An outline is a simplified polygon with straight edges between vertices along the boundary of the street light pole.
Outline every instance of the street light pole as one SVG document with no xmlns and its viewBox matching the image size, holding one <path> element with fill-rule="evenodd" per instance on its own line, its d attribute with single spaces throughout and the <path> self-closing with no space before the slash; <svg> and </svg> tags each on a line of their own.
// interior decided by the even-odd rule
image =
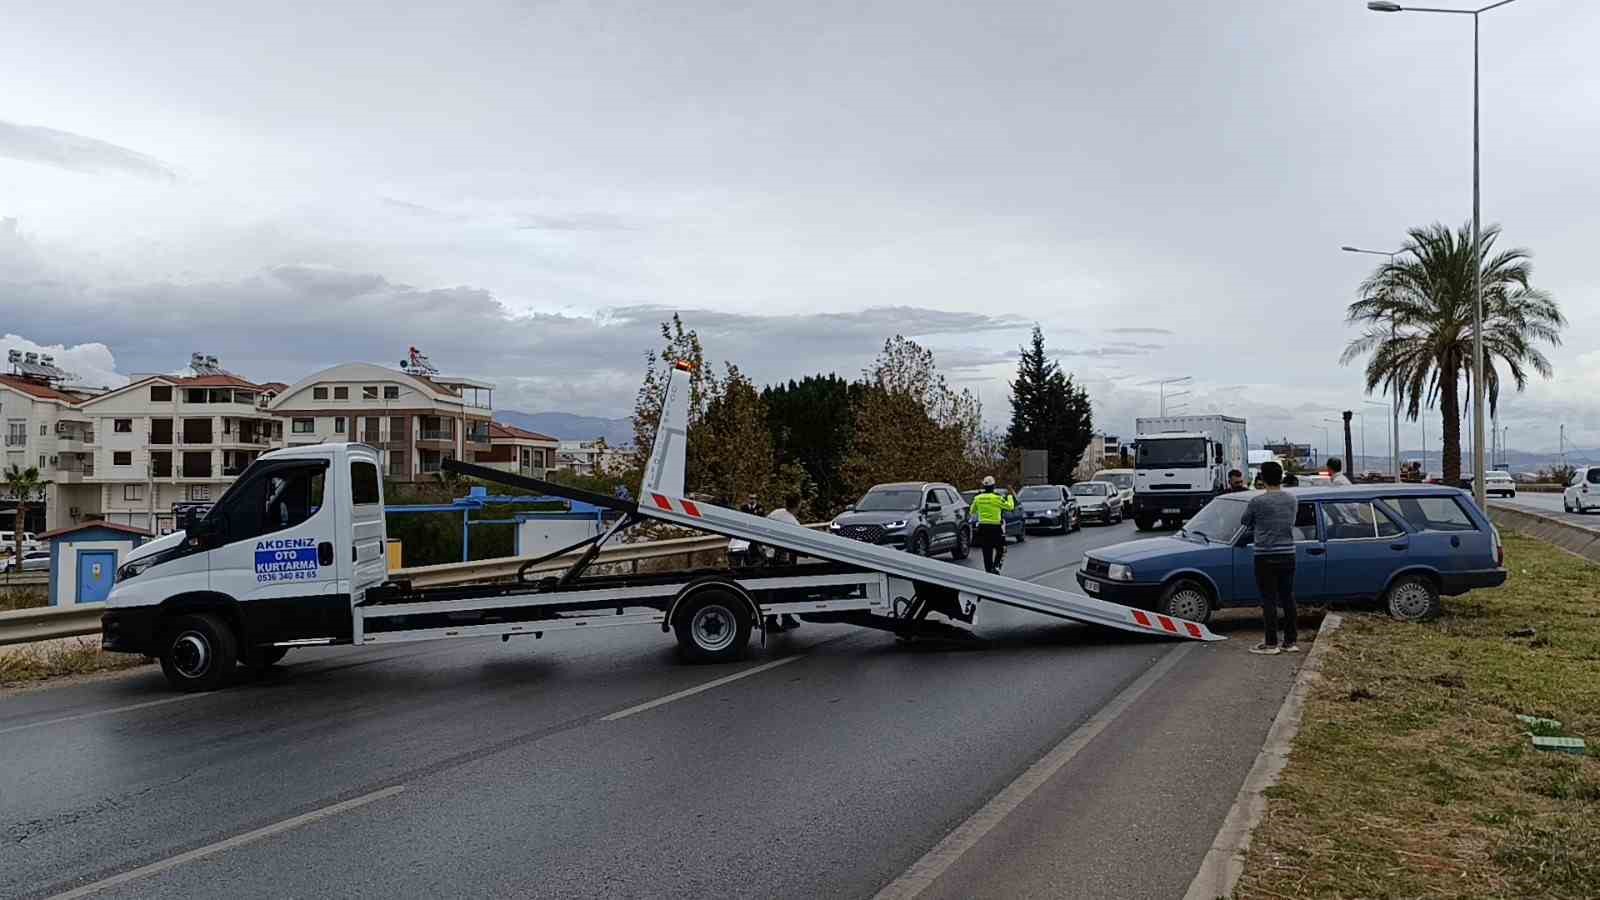
<svg viewBox="0 0 1600 900">
<path fill-rule="evenodd" d="M 1400 482 L 1400 435 L 1401 403 L 1398 378 L 1391 378 L 1389 385 L 1392 403 L 1391 464 L 1396 484 Z M 1387 256 L 1392 269 L 1398 254 L 1406 252 L 1404 248 L 1394 251 L 1378 251 L 1345 245 L 1341 247 L 1342 251 L 1363 254 Z M 1396 324 L 1391 320 L 1391 340 L 1398 334 Z M 1373 401 L 1362 401 L 1368 403 Z"/>
<path fill-rule="evenodd" d="M 1515 1 L 1501 0 L 1473 10 L 1409 7 L 1385 0 L 1373 0 L 1366 5 L 1370 10 L 1381 12 L 1416 12 L 1471 15 L 1473 20 L 1473 199 L 1472 239 L 1474 256 L 1473 291 L 1473 346 L 1472 375 L 1474 422 L 1473 471 L 1473 495 L 1480 509 L 1485 508 L 1484 425 L 1485 388 L 1483 376 L 1484 366 L 1482 335 L 1483 313 L 1482 280 L 1483 249 L 1481 245 L 1479 55 L 1479 19 L 1481 14 Z"/>
</svg>

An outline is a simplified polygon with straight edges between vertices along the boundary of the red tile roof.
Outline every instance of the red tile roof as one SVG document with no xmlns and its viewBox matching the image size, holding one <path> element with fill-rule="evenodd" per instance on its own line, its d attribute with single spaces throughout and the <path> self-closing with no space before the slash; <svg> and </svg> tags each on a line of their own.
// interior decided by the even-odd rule
<svg viewBox="0 0 1600 900">
<path fill-rule="evenodd" d="M 51 387 L 13 375 L 0 375 L 0 383 L 26 394 L 43 399 L 52 399 L 76 405 L 81 399 Z"/>
<path fill-rule="evenodd" d="M 235 387 L 259 390 L 262 386 L 233 375 L 206 375 L 202 376 L 188 376 L 174 377 L 170 379 L 179 385 L 197 387 Z"/>
<path fill-rule="evenodd" d="M 490 421 L 490 432 L 491 440 L 498 438 L 503 440 L 520 439 L 546 442 L 559 443 L 559 439 L 501 423 L 496 421 Z"/>
</svg>

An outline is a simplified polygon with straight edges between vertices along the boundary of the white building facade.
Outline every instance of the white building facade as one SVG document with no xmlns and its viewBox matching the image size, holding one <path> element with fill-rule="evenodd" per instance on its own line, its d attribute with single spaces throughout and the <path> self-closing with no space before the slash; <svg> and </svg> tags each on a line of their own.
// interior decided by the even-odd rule
<svg viewBox="0 0 1600 900">
<path fill-rule="evenodd" d="M 0 427 L 3 431 L 4 447 L 0 467 L 37 468 L 40 479 L 48 481 L 45 492 L 43 531 L 74 523 L 64 515 L 72 505 L 81 505 L 89 492 L 78 487 L 94 468 L 93 451 L 94 432 L 92 419 L 81 410 L 81 404 L 95 395 L 89 392 L 59 387 L 44 381 L 13 375 L 0 375 Z M 9 530 L 15 520 L 7 518 L 5 527 Z"/>
</svg>

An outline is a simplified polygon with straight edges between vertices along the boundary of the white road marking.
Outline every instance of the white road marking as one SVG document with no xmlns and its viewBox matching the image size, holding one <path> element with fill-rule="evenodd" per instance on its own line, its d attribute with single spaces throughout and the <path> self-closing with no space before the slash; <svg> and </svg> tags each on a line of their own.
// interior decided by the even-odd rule
<svg viewBox="0 0 1600 900">
<path fill-rule="evenodd" d="M 878 892 L 873 900 L 908 900 L 919 895 L 1077 755 L 1086 746 L 1182 660 L 1197 644 L 1190 642 L 1177 645 L 1137 679 L 955 829 L 901 875 Z"/>
<path fill-rule="evenodd" d="M 54 718 L 0 729 L 0 735 L 3 735 L 28 729 L 70 722 L 175 703 L 198 699 L 208 695 L 197 693 L 148 701 L 130 705 Z"/>
<path fill-rule="evenodd" d="M 404 790 L 403 784 L 376 791 L 297 816 L 144 866 L 53 896 L 48 900 L 73 900 L 112 887 L 162 872 L 183 864 L 268 837 L 396 795 Z"/>
<path fill-rule="evenodd" d="M 606 715 L 600 720 L 605 722 L 616 721 L 682 699 L 695 695 L 738 680 L 794 662 L 804 658 L 802 654 L 782 658 L 735 673 L 715 680 Z"/>
</svg>

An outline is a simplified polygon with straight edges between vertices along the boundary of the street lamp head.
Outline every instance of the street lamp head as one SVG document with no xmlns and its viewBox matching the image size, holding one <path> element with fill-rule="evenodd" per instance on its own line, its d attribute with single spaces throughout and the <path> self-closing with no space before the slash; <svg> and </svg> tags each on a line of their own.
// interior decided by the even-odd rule
<svg viewBox="0 0 1600 900">
<path fill-rule="evenodd" d="M 1403 11 L 1403 7 L 1396 3 L 1390 2 L 1385 2 L 1385 0 L 1373 0 L 1367 4 L 1367 8 L 1372 11 L 1383 12 L 1398 12 Z"/>
<path fill-rule="evenodd" d="M 1347 252 L 1363 252 L 1358 248 L 1350 246 L 1341 246 L 1340 250 Z"/>
</svg>

